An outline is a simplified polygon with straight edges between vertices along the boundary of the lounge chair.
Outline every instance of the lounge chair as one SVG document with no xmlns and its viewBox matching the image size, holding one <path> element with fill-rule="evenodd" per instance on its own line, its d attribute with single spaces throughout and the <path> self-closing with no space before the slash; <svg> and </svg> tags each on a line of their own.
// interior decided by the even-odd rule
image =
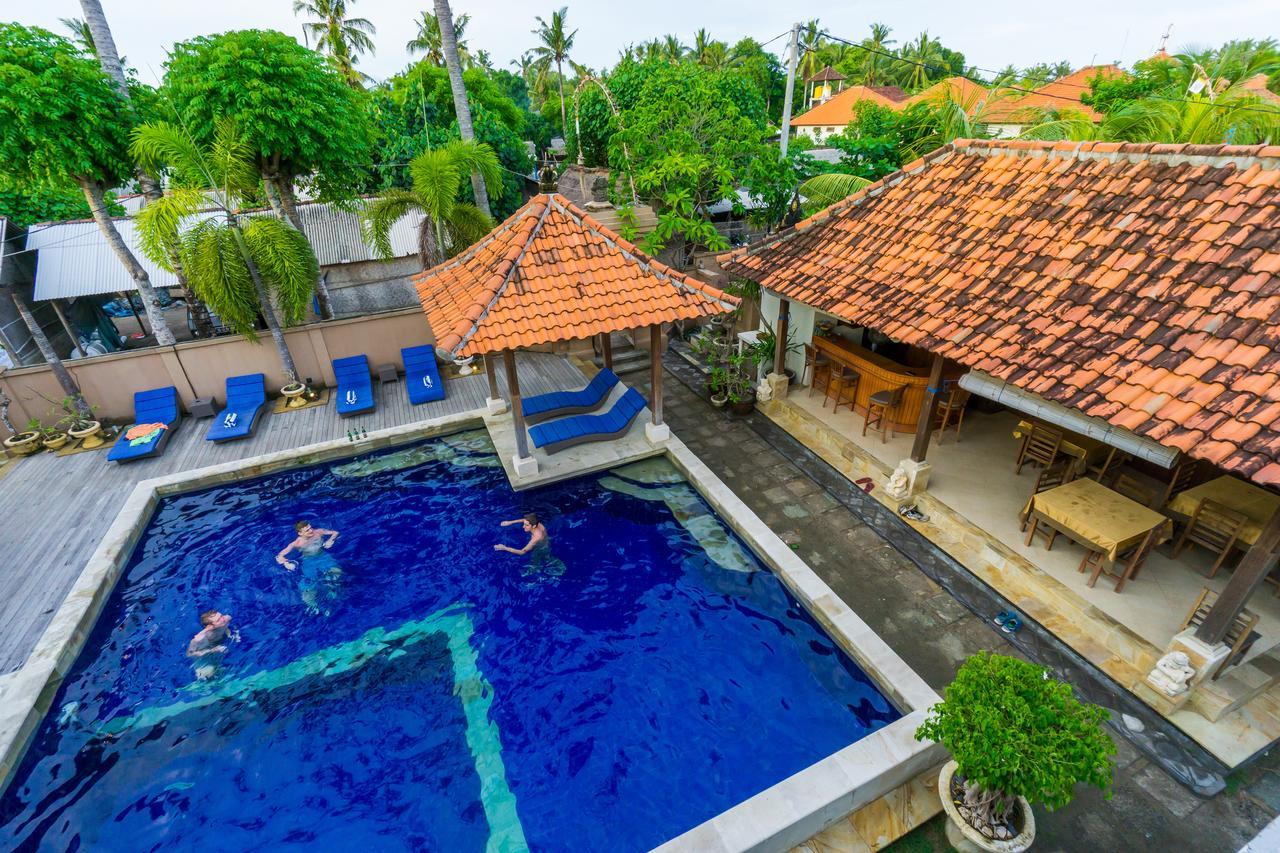
<svg viewBox="0 0 1280 853">
<path fill-rule="evenodd" d="M 259 373 L 232 377 L 226 379 L 226 406 L 215 418 L 206 435 L 207 441 L 222 442 L 247 437 L 252 434 L 258 420 L 266 405 L 265 375 Z"/>
<path fill-rule="evenodd" d="M 107 459 L 121 463 L 161 455 L 180 421 L 178 395 L 175 386 L 134 393 L 135 418 L 133 423 L 123 431 L 109 452 Z M 168 427 L 151 433 L 144 442 L 127 438 L 128 433 L 133 427 L 160 422 Z"/>
<path fill-rule="evenodd" d="M 376 406 L 367 355 L 361 354 L 334 360 L 332 364 L 337 381 L 337 411 L 339 415 L 345 417 L 373 411 Z"/>
<path fill-rule="evenodd" d="M 405 347 L 401 351 L 405 374 L 406 387 L 411 404 L 415 405 L 445 399 L 445 388 L 440 376 L 436 361 L 434 348 L 430 346 Z"/>
<path fill-rule="evenodd" d="M 604 404 L 613 388 L 619 381 L 618 377 L 610 370 L 606 368 L 599 371 L 587 386 L 580 390 L 552 392 L 527 398 L 522 401 L 522 410 L 526 423 L 535 424 L 555 418 L 592 412 Z"/>
<path fill-rule="evenodd" d="M 629 388 L 608 411 L 598 414 L 583 414 L 552 421 L 532 427 L 529 431 L 535 447 L 545 450 L 548 454 L 583 443 L 613 439 L 626 433 L 637 416 L 647 403 L 641 394 L 633 388 Z"/>
</svg>

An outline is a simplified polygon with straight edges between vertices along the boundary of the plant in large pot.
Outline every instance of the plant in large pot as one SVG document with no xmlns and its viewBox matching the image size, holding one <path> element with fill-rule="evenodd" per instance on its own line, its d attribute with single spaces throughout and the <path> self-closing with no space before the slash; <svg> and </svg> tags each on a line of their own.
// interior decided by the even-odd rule
<svg viewBox="0 0 1280 853">
<path fill-rule="evenodd" d="M 1117 750 L 1101 724 L 1109 717 L 1106 709 L 1078 702 L 1068 685 L 1050 678 L 1046 668 L 1014 658 L 981 652 L 965 661 L 944 695 L 915 733 L 917 740 L 933 740 L 943 744 L 953 755 L 939 778 L 939 794 L 949 818 L 948 839 L 957 849 L 1020 853 L 1034 841 L 1034 820 L 1029 801 L 1040 802 L 1052 810 L 1070 803 L 1077 783 L 1093 784 L 1109 795 L 1113 769 L 1110 757 Z"/>
<path fill-rule="evenodd" d="M 50 413 L 60 416 L 54 426 L 60 431 L 64 431 L 67 437 L 81 441 L 82 447 L 89 448 L 97 447 L 103 445 L 103 440 L 100 436 L 101 422 L 84 414 L 74 397 L 68 396 L 62 399 Z M 97 406 L 88 406 L 90 416 L 97 411 Z"/>
<path fill-rule="evenodd" d="M 12 434 L 4 440 L 4 447 L 19 456 L 29 455 L 39 450 L 43 436 L 43 427 L 38 419 L 31 419 L 22 430 L 16 430 L 8 420 L 6 412 L 6 426 Z"/>
<path fill-rule="evenodd" d="M 725 385 L 724 392 L 726 396 L 729 410 L 733 415 L 742 416 L 750 414 L 755 403 L 755 374 L 756 362 L 750 352 L 734 352 L 728 358 L 728 363 L 725 373 Z"/>
<path fill-rule="evenodd" d="M 767 321 L 762 320 L 763 328 L 757 337 L 756 343 L 752 347 L 753 355 L 758 364 L 763 365 L 766 372 L 771 372 L 775 361 L 778 343 L 777 334 Z M 785 346 L 786 353 L 799 352 L 801 347 L 788 334 Z M 796 378 L 795 373 L 792 369 L 784 367 L 784 372 L 788 379 L 789 383 L 794 383 Z"/>
</svg>

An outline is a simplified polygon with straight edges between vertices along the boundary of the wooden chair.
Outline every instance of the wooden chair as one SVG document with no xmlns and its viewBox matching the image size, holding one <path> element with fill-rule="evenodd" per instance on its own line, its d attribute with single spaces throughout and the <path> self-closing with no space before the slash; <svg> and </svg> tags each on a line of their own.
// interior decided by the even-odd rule
<svg viewBox="0 0 1280 853">
<path fill-rule="evenodd" d="M 891 414 L 901 403 L 906 387 L 904 385 L 893 389 L 886 389 L 873 393 L 869 398 L 864 420 L 862 435 L 865 436 L 869 427 L 877 429 L 881 434 L 883 444 L 886 440 L 885 433 L 893 434 Z"/>
<path fill-rule="evenodd" d="M 1019 475 L 1025 462 L 1035 462 L 1044 467 L 1049 467 L 1055 462 L 1064 436 L 1061 429 L 1035 423 L 1023 440 L 1016 463 L 1015 474 Z"/>
<path fill-rule="evenodd" d="M 1087 466 L 1087 476 L 1105 485 L 1108 478 L 1118 468 L 1131 458 L 1131 455 L 1112 446 L 1103 460 L 1096 464 Z"/>
<path fill-rule="evenodd" d="M 1032 496 L 1064 484 L 1074 479 L 1075 470 L 1073 466 L 1066 462 L 1060 462 L 1041 470 L 1038 476 L 1032 492 Z M 1026 532 L 1030 517 L 1029 513 L 1023 512 L 1022 517 L 1021 531 Z"/>
<path fill-rule="evenodd" d="M 1223 640 L 1231 649 L 1228 655 L 1210 677 L 1215 681 L 1229 665 L 1233 664 L 1246 653 L 1256 638 L 1254 629 L 1259 620 L 1258 615 L 1247 609 L 1242 609 L 1236 617 Z M 1199 595 L 1181 626 L 1178 632 L 1201 625 L 1218 598 L 1218 594 L 1205 586 Z"/>
<path fill-rule="evenodd" d="M 809 378 L 809 395 L 811 396 L 819 384 L 818 377 L 819 370 L 829 373 L 830 363 L 828 359 L 822 355 L 810 344 L 803 344 L 805 361 L 800 380 L 804 381 L 806 374 Z"/>
<path fill-rule="evenodd" d="M 1192 487 L 1196 478 L 1199 466 L 1196 460 L 1183 456 L 1174 468 L 1161 498 L 1159 506 L 1163 507 L 1169 503 L 1175 495 Z"/>
<path fill-rule="evenodd" d="M 1246 516 L 1212 500 L 1202 499 L 1174 546 L 1173 557 L 1177 558 L 1190 542 L 1201 546 L 1218 555 L 1207 576 L 1211 578 L 1218 572 L 1237 541 L 1240 531 L 1248 520 Z"/>
<path fill-rule="evenodd" d="M 948 393 L 938 401 L 935 411 L 935 435 L 940 444 L 943 435 L 949 426 L 954 426 L 955 439 L 958 444 L 966 406 L 971 392 L 959 387 L 958 383 L 953 383 Z"/>
<path fill-rule="evenodd" d="M 1115 492 L 1147 507 L 1151 507 L 1156 497 L 1156 493 L 1141 482 L 1128 474 L 1121 473 L 1111 488 Z"/>
<path fill-rule="evenodd" d="M 840 405 L 847 405 L 852 413 L 860 378 L 860 374 L 850 367 L 842 365 L 834 365 L 826 396 L 826 401 L 834 399 L 833 412 L 838 412 Z"/>
<path fill-rule="evenodd" d="M 1107 571 L 1107 559 L 1105 554 L 1091 549 L 1087 551 L 1079 566 L 1080 573 L 1092 569 L 1087 585 L 1092 588 L 1104 572 L 1116 579 L 1115 592 L 1120 593 L 1128 581 L 1136 579 L 1138 573 L 1153 549 L 1159 536 L 1160 527 L 1157 527 L 1148 532 L 1137 544 L 1125 549 L 1117 554 L 1116 563 L 1124 565 L 1120 572 Z"/>
</svg>

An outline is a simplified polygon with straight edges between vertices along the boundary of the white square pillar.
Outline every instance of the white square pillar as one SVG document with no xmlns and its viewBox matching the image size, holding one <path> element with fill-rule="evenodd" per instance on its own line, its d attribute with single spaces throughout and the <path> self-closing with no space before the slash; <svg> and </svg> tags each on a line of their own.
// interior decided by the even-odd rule
<svg viewBox="0 0 1280 853">
<path fill-rule="evenodd" d="M 517 478 L 529 477 L 537 474 L 539 469 L 537 461 L 533 456 L 522 457 L 517 454 L 512 456 L 513 466 Z"/>
</svg>

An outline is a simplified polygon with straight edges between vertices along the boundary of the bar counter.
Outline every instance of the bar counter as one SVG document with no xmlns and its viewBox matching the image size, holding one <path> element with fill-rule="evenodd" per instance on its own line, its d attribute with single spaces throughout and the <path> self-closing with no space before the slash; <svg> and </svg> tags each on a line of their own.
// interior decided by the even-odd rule
<svg viewBox="0 0 1280 853">
<path fill-rule="evenodd" d="M 921 408 L 926 398 L 928 383 L 928 369 L 908 367 L 893 361 L 840 336 L 826 336 L 815 334 L 811 343 L 820 354 L 857 372 L 860 377 L 854 398 L 855 411 L 864 415 L 871 394 L 905 385 L 902 401 L 889 417 L 895 432 L 914 433 Z"/>
</svg>

